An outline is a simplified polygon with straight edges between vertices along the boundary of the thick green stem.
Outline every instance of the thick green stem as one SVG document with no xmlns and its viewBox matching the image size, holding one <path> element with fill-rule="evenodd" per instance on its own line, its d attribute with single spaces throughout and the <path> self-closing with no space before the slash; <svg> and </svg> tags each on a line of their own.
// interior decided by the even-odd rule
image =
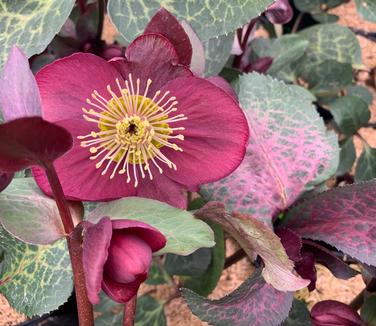
<svg viewBox="0 0 376 326">
<path fill-rule="evenodd" d="M 93 309 L 88 299 L 86 290 L 84 274 L 82 262 L 82 248 L 81 244 L 82 240 L 82 229 L 78 228 L 74 229 L 74 223 L 59 180 L 54 166 L 52 164 L 46 167 L 46 174 L 60 214 L 67 240 L 68 248 L 70 256 L 73 274 L 79 321 L 80 326 L 94 326 Z"/>
</svg>

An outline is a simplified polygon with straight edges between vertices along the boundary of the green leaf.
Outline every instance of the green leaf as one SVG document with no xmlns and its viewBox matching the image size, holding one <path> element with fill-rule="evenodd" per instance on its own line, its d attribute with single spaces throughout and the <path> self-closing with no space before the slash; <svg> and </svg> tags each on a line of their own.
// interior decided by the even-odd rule
<svg viewBox="0 0 376 326">
<path fill-rule="evenodd" d="M 336 175 L 340 176 L 350 171 L 355 161 L 356 157 L 355 146 L 354 147 L 353 137 L 348 137 L 341 145 L 340 156 L 340 160 L 339 165 L 337 169 Z"/>
<path fill-rule="evenodd" d="M 345 2 L 347 0 L 294 0 L 295 7 L 300 11 L 303 12 L 316 14 L 328 9 L 333 8 Z"/>
<path fill-rule="evenodd" d="M 125 39 L 129 42 L 142 33 L 146 25 L 158 9 L 162 6 L 176 16 L 180 20 L 186 20 L 196 32 L 202 41 L 206 41 L 214 37 L 221 35 L 225 35 L 232 32 L 237 28 L 247 23 L 252 19 L 260 15 L 270 5 L 275 1 L 271 0 L 219 0 L 214 2 L 200 1 L 188 1 L 188 2 L 177 0 L 168 1 L 156 0 L 149 1 L 129 0 L 110 0 L 108 3 L 108 12 L 111 20 Z"/>
<path fill-rule="evenodd" d="M 167 326 L 166 319 L 164 312 L 164 302 L 158 301 L 153 298 L 153 297 L 146 295 L 140 297 L 137 301 L 136 320 L 135 326 Z"/>
<path fill-rule="evenodd" d="M 200 248 L 193 253 L 187 256 L 183 256 L 170 254 L 167 255 L 166 260 L 164 266 L 166 270 L 170 275 L 193 276 L 198 276 L 202 275 L 206 271 L 210 264 L 212 257 L 210 248 Z"/>
<path fill-rule="evenodd" d="M 311 70 L 312 66 L 318 65 L 327 60 L 334 60 L 342 63 L 346 63 L 354 65 L 362 65 L 361 49 L 355 34 L 348 28 L 337 24 L 320 24 L 304 29 L 298 34 L 309 42 L 308 47 L 304 55 L 299 64 L 301 73 Z"/>
<path fill-rule="evenodd" d="M 369 180 L 376 178 L 376 149 L 372 148 L 365 143 L 363 143 L 363 151 L 358 160 L 356 168 L 355 177 L 355 181 L 357 182 Z"/>
<path fill-rule="evenodd" d="M 69 256 L 65 240 L 58 241 L 52 245 L 28 245 L 14 238 L 2 228 L 0 230 L 0 248 L 2 252 L 3 259 L 1 263 L 1 280 L 0 291 L 7 299 L 12 307 L 19 312 L 23 313 L 29 317 L 36 315 L 41 315 L 57 308 L 62 304 L 66 302 L 72 291 L 73 287 L 71 267 Z"/>
<path fill-rule="evenodd" d="M 326 13 L 327 12 L 319 12 L 321 13 L 312 14 L 312 17 L 317 21 L 321 23 L 334 23 L 338 21 L 339 20 L 339 16 Z"/>
<path fill-rule="evenodd" d="M 147 223 L 161 231 L 167 239 L 167 243 L 165 247 L 158 252 L 158 254 L 171 253 L 182 255 L 187 255 L 202 247 L 208 248 L 215 245 L 213 232 L 207 224 L 199 220 L 195 219 L 192 213 L 176 208 L 155 200 L 135 197 L 128 197 L 106 203 L 100 203 L 96 209 L 89 213 L 88 220 L 95 223 L 99 221 L 103 216 L 108 216 L 114 219 L 127 219 L 138 220 Z"/>
<path fill-rule="evenodd" d="M 337 94 L 340 90 L 352 83 L 352 66 L 347 63 L 342 63 L 332 60 L 326 60 L 316 65 L 312 65 L 310 69 L 305 71 L 301 76 L 309 85 L 309 89 L 312 93 L 318 97 L 330 97 Z"/>
<path fill-rule="evenodd" d="M 363 19 L 376 23 L 376 2 L 373 0 L 355 0 L 356 6 L 359 13 Z"/>
<path fill-rule="evenodd" d="M 268 74 L 275 75 L 275 73 L 285 68 L 285 67 L 298 59 L 303 56 L 308 45 L 308 41 L 301 37 L 297 35 L 284 35 L 279 38 L 275 39 L 267 39 L 259 38 L 254 40 L 251 44 L 252 51 L 255 53 L 258 58 L 268 56 L 273 58 L 273 62 L 272 66 L 268 69 Z"/>
<path fill-rule="evenodd" d="M 367 323 L 367 325 L 372 326 L 376 326 L 376 295 L 372 295 L 366 299 L 361 309 L 360 314 L 363 321 Z"/>
<path fill-rule="evenodd" d="M 0 1 L 0 42 L 1 46 L 0 55 L 0 70 L 1 70 L 8 53 L 12 45 L 17 44 L 29 57 L 43 51 L 63 25 L 67 19 L 74 5 L 75 0 L 32 0 L 28 1 L 18 0 Z"/>
<path fill-rule="evenodd" d="M 151 266 L 150 270 L 149 271 L 149 275 L 145 283 L 149 285 L 157 285 L 164 284 L 166 283 L 168 278 L 166 276 L 167 272 L 164 269 L 154 262 Z M 155 258 L 158 259 L 159 259 L 159 257 Z"/>
<path fill-rule="evenodd" d="M 371 105 L 373 98 L 372 94 L 366 87 L 358 85 L 352 85 L 346 88 L 347 94 L 347 95 L 351 96 L 355 96 L 361 98 L 368 106 Z"/>
<path fill-rule="evenodd" d="M 100 292 L 100 303 L 94 306 L 94 312 L 96 317 L 95 320 L 95 326 L 106 326 L 121 325 L 123 318 L 123 313 L 124 305 L 112 301 L 104 292 Z"/>
<path fill-rule="evenodd" d="M 54 200 L 44 195 L 36 184 L 33 178 L 16 178 L 0 195 L 0 219 L 1 223 L 6 230 L 21 241 L 31 244 L 50 244 L 64 236 L 64 230 L 56 204 Z"/>
<path fill-rule="evenodd" d="M 225 65 L 231 53 L 232 46 L 234 37 L 234 33 L 232 32 L 226 35 L 221 35 L 215 38 L 211 38 L 203 43 L 205 51 L 205 75 L 207 76 L 214 75 L 218 75 L 219 73 Z"/>
<path fill-rule="evenodd" d="M 137 303 L 135 321 L 135 326 L 166 326 L 166 319 L 164 313 L 164 302 L 155 300 L 154 298 L 148 295 L 144 295 L 137 299 Z M 94 307 L 95 312 L 98 316 L 95 320 L 95 326 L 108 326 L 121 325 L 123 317 L 123 313 L 124 305 L 115 302 L 110 299 L 102 292 L 100 295 L 101 300 L 99 304 Z"/>
<path fill-rule="evenodd" d="M 330 104 L 328 105 L 333 116 L 341 132 L 347 135 L 351 135 L 355 133 L 358 129 L 367 124 L 369 120 L 371 115 L 367 104 L 362 100 L 358 97 L 350 96 L 344 96 L 340 97 Z"/>
<path fill-rule="evenodd" d="M 295 299 L 294 299 L 292 308 L 288 317 L 282 324 L 282 326 L 307 326 L 312 325 L 311 321 L 310 320 L 310 314 L 305 303 L 302 301 Z"/>
<path fill-rule="evenodd" d="M 212 228 L 214 232 L 216 245 L 212 249 L 212 258 L 209 266 L 204 274 L 198 277 L 197 274 L 193 277 L 186 279 L 184 283 L 184 287 L 188 288 L 201 295 L 206 296 L 210 294 L 215 288 L 219 280 L 224 267 L 225 261 L 225 246 L 224 233 L 221 227 L 217 224 L 210 222 L 208 223 Z"/>
</svg>

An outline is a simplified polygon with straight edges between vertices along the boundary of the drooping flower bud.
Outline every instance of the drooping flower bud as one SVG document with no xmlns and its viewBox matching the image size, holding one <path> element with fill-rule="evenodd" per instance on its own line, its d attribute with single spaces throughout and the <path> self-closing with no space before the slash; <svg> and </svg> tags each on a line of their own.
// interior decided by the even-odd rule
<svg viewBox="0 0 376 326">
<path fill-rule="evenodd" d="M 142 222 L 131 220 L 115 220 L 111 221 L 109 217 L 103 217 L 96 225 L 86 221 L 87 228 L 83 243 L 83 264 L 88 297 L 91 303 L 95 304 L 99 303 L 99 293 L 101 289 L 113 300 L 120 303 L 124 303 L 128 301 L 137 294 L 138 289 L 142 282 L 146 280 L 152 260 L 152 253 L 159 250 L 164 247 L 166 240 L 162 233 L 151 226 Z"/>
<path fill-rule="evenodd" d="M 325 300 L 320 302 L 319 302 L 312 308 L 310 316 L 311 316 L 311 320 L 314 326 L 332 326 L 336 325 L 341 326 L 358 326 L 363 325 L 362 321 L 359 315 L 349 306 L 343 303 L 333 300 Z"/>
<path fill-rule="evenodd" d="M 265 13 L 266 16 L 271 23 L 276 24 L 283 24 L 287 23 L 292 19 L 293 15 L 293 10 L 289 2 L 289 0 L 277 0 L 275 3 L 270 6 L 269 7 Z"/>
</svg>

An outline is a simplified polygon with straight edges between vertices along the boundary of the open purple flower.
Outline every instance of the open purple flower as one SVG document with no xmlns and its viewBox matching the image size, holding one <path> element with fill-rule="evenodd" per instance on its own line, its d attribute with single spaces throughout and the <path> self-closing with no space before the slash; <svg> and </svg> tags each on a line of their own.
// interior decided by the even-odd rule
<svg viewBox="0 0 376 326">
<path fill-rule="evenodd" d="M 72 150 L 56 162 L 56 168 L 61 180 L 67 198 L 93 201 L 114 199 L 129 196 L 138 196 L 157 199 L 179 207 L 186 207 L 186 202 L 182 189 L 197 190 L 199 185 L 220 179 L 231 173 L 243 159 L 248 138 L 248 127 L 246 119 L 237 102 L 227 92 L 210 81 L 193 76 L 187 65 L 180 64 L 187 60 L 173 42 L 161 34 L 151 33 L 139 36 L 126 49 L 125 58 L 117 58 L 108 62 L 94 55 L 79 53 L 57 61 L 47 66 L 38 73 L 37 80 L 41 95 L 43 116 L 49 121 L 59 124 L 71 132 L 75 140 Z M 33 174 L 43 191 L 51 193 L 43 171 L 35 169 Z"/>
<path fill-rule="evenodd" d="M 88 297 L 92 304 L 98 304 L 100 299 L 98 295 L 101 289 L 112 299 L 117 302 L 124 303 L 128 301 L 137 294 L 140 284 L 146 280 L 152 260 L 152 253 L 159 250 L 165 246 L 166 240 L 164 236 L 156 229 L 144 223 L 132 220 L 115 220 L 111 221 L 109 217 L 104 217 L 98 223 L 94 225 L 88 222 L 89 226 L 84 237 L 83 248 L 83 264 Z"/>
</svg>

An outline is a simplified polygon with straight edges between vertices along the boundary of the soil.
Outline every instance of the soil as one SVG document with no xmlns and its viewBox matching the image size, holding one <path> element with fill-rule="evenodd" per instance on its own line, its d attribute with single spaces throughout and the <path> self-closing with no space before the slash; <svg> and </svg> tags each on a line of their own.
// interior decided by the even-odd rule
<svg viewBox="0 0 376 326">
<path fill-rule="evenodd" d="M 318 275 L 316 290 L 310 293 L 306 290 L 297 293 L 297 297 L 303 299 L 307 302 L 309 307 L 312 307 L 316 302 L 327 299 L 334 299 L 346 303 L 350 303 L 354 298 L 365 286 L 365 285 L 360 275 L 346 281 L 337 279 L 324 267 L 317 265 Z M 367 86 L 373 95 L 373 102 L 371 108 L 372 115 L 371 122 L 376 123 L 376 95 L 375 84 L 376 54 L 376 43 L 369 40 L 361 36 L 358 36 L 362 51 L 364 70 L 359 72 L 356 77 L 359 84 Z M 241 284 L 252 272 L 251 266 L 245 257 L 234 265 L 223 271 L 220 281 L 210 298 L 217 299 L 231 292 Z M 178 298 L 168 303 L 165 310 L 168 323 L 169 326 L 194 326 L 209 325 L 206 323 L 202 322 L 192 314 L 182 299 Z M 339 23 L 351 27 L 363 30 L 367 32 L 376 32 L 376 25 L 365 21 L 360 18 L 355 7 L 355 0 L 350 2 L 330 11 L 340 17 Z M 5 326 L 14 325 L 26 320 L 25 316 L 19 314 L 12 309 L 5 298 L 0 295 L 0 324 Z M 143 285 L 140 291 L 140 294 L 151 291 L 151 294 L 159 298 L 168 299 L 174 292 L 174 288 L 168 285 L 158 286 L 151 286 Z M 362 128 L 359 132 L 371 146 L 376 148 L 376 130 L 369 128 Z M 116 31 L 107 18 L 105 21 L 105 29 L 103 37 L 108 43 L 112 42 L 116 34 Z M 237 246 L 231 240 L 227 240 L 227 257 L 237 250 Z M 362 149 L 362 142 L 355 136 L 355 141 L 358 157 Z"/>
</svg>

